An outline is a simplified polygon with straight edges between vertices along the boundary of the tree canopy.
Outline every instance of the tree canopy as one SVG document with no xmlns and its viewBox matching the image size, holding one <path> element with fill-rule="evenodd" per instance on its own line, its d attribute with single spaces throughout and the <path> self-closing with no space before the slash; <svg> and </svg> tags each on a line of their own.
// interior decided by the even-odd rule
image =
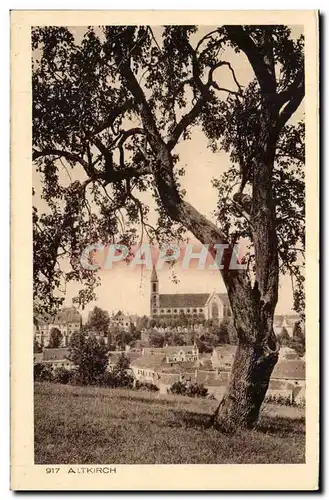
<svg viewBox="0 0 329 500">
<path fill-rule="evenodd" d="M 75 280 L 83 284 L 77 300 L 82 305 L 95 297 L 94 290 L 98 280 L 96 274 L 80 266 L 80 255 L 89 242 L 119 242 L 131 244 L 142 236 L 160 241 L 179 238 L 185 230 L 191 230 L 198 239 L 195 223 L 182 223 L 175 207 L 165 205 L 169 193 L 181 203 L 185 193 L 180 187 L 180 180 L 185 172 L 174 149 L 179 142 L 189 140 L 193 126 L 201 126 L 213 150 L 225 150 L 230 156 L 232 166 L 213 183 L 218 190 L 217 222 L 217 240 L 233 242 L 243 238 L 253 241 L 249 221 L 237 209 L 232 198 L 242 184 L 251 189 L 254 165 L 258 157 L 257 149 L 264 88 L 276 94 L 277 114 L 275 164 L 272 181 L 276 212 L 280 272 L 291 274 L 295 289 L 295 307 L 302 310 L 304 223 L 304 123 L 289 120 L 303 98 L 303 36 L 293 40 L 290 28 L 282 26 L 226 26 L 215 28 L 201 36 L 197 26 L 165 26 L 156 34 L 150 26 L 88 27 L 81 41 L 76 40 L 73 31 L 65 27 L 39 27 L 32 30 L 33 59 L 33 159 L 42 180 L 42 197 L 48 208 L 41 212 L 36 202 L 33 214 L 34 230 L 34 286 L 36 302 L 58 304 L 61 299 L 56 291 L 68 281 Z M 255 73 L 244 86 L 238 81 L 233 62 L 235 55 L 244 51 Z M 148 224 L 149 207 L 140 202 L 138 195 L 146 190 L 152 191 L 158 214 L 157 225 Z M 158 146 L 166 145 L 171 154 L 172 170 L 166 183 L 164 167 L 156 167 Z M 251 247 L 248 257 L 249 273 L 253 271 L 254 251 Z M 228 89 L 220 86 L 223 79 L 230 82 Z M 184 203 L 184 210 L 191 212 L 194 208 Z"/>
</svg>

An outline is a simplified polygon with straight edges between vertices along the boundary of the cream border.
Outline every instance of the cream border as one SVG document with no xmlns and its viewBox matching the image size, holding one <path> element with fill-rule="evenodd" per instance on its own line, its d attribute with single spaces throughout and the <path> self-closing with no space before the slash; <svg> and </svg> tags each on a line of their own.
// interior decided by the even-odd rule
<svg viewBox="0 0 329 500">
<path fill-rule="evenodd" d="M 15 490 L 182 490 L 314 490 L 318 488 L 319 408 L 319 273 L 318 263 L 319 250 L 318 125 L 318 15 L 316 11 L 96 11 L 11 11 L 11 195 L 11 376 L 11 488 Z M 31 168 L 31 108 L 30 27 L 34 25 L 70 25 L 135 24 L 242 24 L 295 24 L 304 25 L 306 42 L 306 95 L 305 100 L 306 126 L 306 212 L 307 216 L 306 267 L 306 307 L 307 353 L 306 464 L 296 465 L 116 465 L 117 474 L 97 475 L 67 474 L 69 466 L 61 466 L 61 475 L 45 475 L 45 466 L 34 465 L 33 445 L 32 330 L 32 247 L 31 198 L 32 181 Z"/>
</svg>

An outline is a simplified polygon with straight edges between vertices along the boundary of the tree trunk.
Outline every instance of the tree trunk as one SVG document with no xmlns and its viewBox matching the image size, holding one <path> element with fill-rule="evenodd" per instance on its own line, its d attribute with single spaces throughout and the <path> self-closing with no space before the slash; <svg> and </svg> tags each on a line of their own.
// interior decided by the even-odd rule
<svg viewBox="0 0 329 500">
<path fill-rule="evenodd" d="M 225 395 L 218 408 L 213 422 L 215 426 L 227 431 L 231 431 L 239 427 L 252 428 L 256 423 L 259 416 L 259 412 L 267 390 L 272 372 L 278 358 L 277 352 L 269 352 L 265 349 L 249 344 L 239 342 L 236 353 L 230 376 L 229 384 Z"/>
</svg>

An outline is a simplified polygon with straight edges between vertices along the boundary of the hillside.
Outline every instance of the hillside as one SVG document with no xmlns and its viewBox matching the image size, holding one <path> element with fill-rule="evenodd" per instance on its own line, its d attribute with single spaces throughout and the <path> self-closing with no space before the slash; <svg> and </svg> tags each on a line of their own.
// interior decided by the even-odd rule
<svg viewBox="0 0 329 500">
<path fill-rule="evenodd" d="M 39 383 L 35 385 L 35 464 L 93 463 L 97 464 L 140 463 L 149 464 L 174 463 L 300 463 L 304 462 L 305 434 L 304 410 L 294 408 L 269 405 L 264 406 L 258 429 L 251 431 L 240 431 L 232 436 L 223 434 L 212 428 L 206 430 L 205 426 L 210 415 L 216 407 L 216 401 L 195 399 L 178 396 L 160 397 L 156 394 L 118 389 L 66 386 L 53 384 Z"/>
</svg>

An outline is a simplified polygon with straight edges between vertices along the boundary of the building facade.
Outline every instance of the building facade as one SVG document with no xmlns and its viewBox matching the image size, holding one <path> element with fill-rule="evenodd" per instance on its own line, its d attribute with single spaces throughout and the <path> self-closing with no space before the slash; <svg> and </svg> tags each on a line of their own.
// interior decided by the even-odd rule
<svg viewBox="0 0 329 500">
<path fill-rule="evenodd" d="M 188 294 L 159 294 L 159 281 L 155 267 L 153 266 L 151 277 L 150 312 L 151 318 L 177 318 L 181 313 L 190 318 L 201 319 L 211 319 L 222 320 L 223 318 L 231 316 L 231 312 L 228 299 L 227 294 L 214 292 L 210 294 L 206 293 Z"/>
<path fill-rule="evenodd" d="M 51 330 L 55 328 L 61 332 L 62 336 L 61 347 L 67 347 L 72 334 L 80 330 L 82 325 L 82 317 L 76 308 L 72 306 L 61 309 L 55 316 L 50 316 L 37 319 L 36 323 L 37 323 L 34 333 L 35 339 L 41 347 L 48 347 L 49 343 Z"/>
<path fill-rule="evenodd" d="M 128 331 L 132 326 L 136 327 L 137 321 L 137 316 L 133 315 L 124 314 L 122 311 L 118 311 L 116 314 L 112 314 L 112 315 L 110 319 L 110 328 L 116 327 L 120 329 L 121 330 Z"/>
</svg>

